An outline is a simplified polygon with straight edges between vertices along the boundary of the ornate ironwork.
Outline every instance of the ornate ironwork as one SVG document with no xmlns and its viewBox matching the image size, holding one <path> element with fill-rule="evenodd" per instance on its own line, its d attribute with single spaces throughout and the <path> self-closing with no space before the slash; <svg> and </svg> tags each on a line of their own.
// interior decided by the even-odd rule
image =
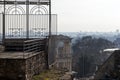
<svg viewBox="0 0 120 80">
<path fill-rule="evenodd" d="M 16 37 L 18 38 L 22 37 L 21 32 L 23 32 L 23 28 L 8 28 L 10 33 L 9 33 L 7 37 L 11 38 L 14 37 L 12 38 Z"/>
<path fill-rule="evenodd" d="M 0 15 L 4 16 L 2 18 L 2 23 L 3 40 L 9 36 L 10 36 L 10 38 L 18 37 L 19 38 L 23 37 L 26 38 L 30 38 L 31 35 L 33 35 L 32 39 L 33 38 L 41 38 L 41 36 L 46 37 L 46 36 L 50 36 L 51 34 L 51 27 L 52 23 L 53 25 L 55 24 L 51 22 L 51 0 L 0 0 L 0 6 L 2 6 L 2 13 L 4 13 Z"/>
<path fill-rule="evenodd" d="M 31 11 L 30 9 L 30 14 L 48 14 L 48 11 L 46 7 L 45 6 L 41 6 L 40 5 L 32 7 Z"/>
<path fill-rule="evenodd" d="M 44 32 L 46 31 L 46 28 L 32 28 L 33 32 L 34 32 L 34 36 L 37 37 L 44 37 L 45 36 Z"/>
<path fill-rule="evenodd" d="M 7 9 L 6 9 L 5 13 L 8 14 L 25 14 L 26 13 L 23 7 L 18 5 L 16 6 L 11 6 Z"/>
</svg>

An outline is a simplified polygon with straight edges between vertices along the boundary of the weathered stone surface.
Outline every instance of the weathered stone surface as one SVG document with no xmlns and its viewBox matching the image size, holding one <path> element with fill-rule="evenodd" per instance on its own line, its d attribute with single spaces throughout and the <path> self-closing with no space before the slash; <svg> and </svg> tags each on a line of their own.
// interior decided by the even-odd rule
<svg viewBox="0 0 120 80">
<path fill-rule="evenodd" d="M 10 80 L 8 79 L 13 80 L 22 80 L 20 79 L 24 80 L 25 76 L 25 60 L 23 59 L 0 59 L 0 79 L 7 80 L 7 79 Z"/>
<path fill-rule="evenodd" d="M 71 47 L 71 38 L 67 37 L 69 36 L 59 35 L 55 35 L 51 37 L 51 42 L 50 46 L 51 46 L 48 56 L 48 59 L 50 68 L 63 69 L 68 70 L 66 71 L 71 71 L 72 69 L 72 56 L 71 52 L 72 54 Z"/>
<path fill-rule="evenodd" d="M 19 59 L 15 59 L 9 58 L 11 59 L 7 58 L 0 58 L 0 80 L 32 80 L 33 75 L 39 74 L 43 71 L 47 69 L 47 63 L 46 54 L 43 52 L 39 53 L 41 54 L 37 54 L 27 58 Z"/>
</svg>

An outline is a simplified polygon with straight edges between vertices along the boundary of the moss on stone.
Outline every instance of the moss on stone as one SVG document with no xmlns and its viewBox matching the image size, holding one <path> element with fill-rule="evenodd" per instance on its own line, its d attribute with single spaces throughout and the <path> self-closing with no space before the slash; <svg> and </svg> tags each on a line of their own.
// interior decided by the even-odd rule
<svg viewBox="0 0 120 80">
<path fill-rule="evenodd" d="M 54 70 L 48 70 L 46 71 L 45 71 L 39 75 L 34 76 L 33 79 L 34 80 L 59 80 L 61 76 L 62 77 L 65 73 L 64 71 Z"/>
</svg>

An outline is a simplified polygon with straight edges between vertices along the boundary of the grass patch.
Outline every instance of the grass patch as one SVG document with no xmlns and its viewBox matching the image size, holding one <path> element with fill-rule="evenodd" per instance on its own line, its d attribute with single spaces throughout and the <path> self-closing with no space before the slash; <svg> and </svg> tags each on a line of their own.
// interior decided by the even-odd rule
<svg viewBox="0 0 120 80">
<path fill-rule="evenodd" d="M 64 71 L 54 70 L 49 70 L 45 71 L 39 75 L 34 76 L 33 79 L 34 80 L 59 80 L 59 78 L 63 76 L 65 73 Z"/>
</svg>

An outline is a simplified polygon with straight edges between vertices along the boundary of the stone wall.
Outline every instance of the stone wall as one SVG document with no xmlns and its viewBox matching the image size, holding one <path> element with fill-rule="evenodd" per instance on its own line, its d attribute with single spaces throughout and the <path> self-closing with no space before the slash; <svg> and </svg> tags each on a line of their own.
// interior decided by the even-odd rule
<svg viewBox="0 0 120 80">
<path fill-rule="evenodd" d="M 0 59 L 0 80 L 25 80 L 25 60 L 23 59 Z"/>
<path fill-rule="evenodd" d="M 48 58 L 50 68 L 54 68 L 53 67 L 57 69 L 66 69 L 67 71 L 71 71 L 72 69 L 72 56 L 71 52 L 72 54 L 71 47 L 71 38 L 67 36 L 61 35 L 53 35 L 51 38 L 50 51 L 48 55 L 49 60 Z"/>
<path fill-rule="evenodd" d="M 48 61 L 49 66 L 50 65 L 54 64 L 55 60 L 56 48 L 57 41 L 56 43 L 57 39 L 57 37 L 56 36 L 52 36 L 49 40 L 50 45 L 49 43 L 49 48 Z"/>
<path fill-rule="evenodd" d="M 59 35 L 57 38 L 56 52 L 55 57 L 55 67 L 58 69 L 64 69 L 68 71 L 71 71 L 72 70 L 71 66 L 72 68 L 72 60 L 71 47 L 71 38 L 70 38 L 67 36 Z"/>
<path fill-rule="evenodd" d="M 45 53 L 41 53 L 39 54 L 34 56 L 26 60 L 26 65 L 27 63 L 26 68 L 26 80 L 31 80 L 33 76 L 34 75 L 38 75 L 39 74 L 48 68 L 47 63 L 47 58 Z"/>
<path fill-rule="evenodd" d="M 10 59 L 4 58 L 6 59 L 0 59 L 0 80 L 32 80 L 32 77 L 37 74 L 39 74 L 43 71 L 47 69 L 47 58 L 45 53 L 43 52 L 39 53 L 41 54 L 37 54 L 31 57 L 24 59 Z"/>
</svg>

